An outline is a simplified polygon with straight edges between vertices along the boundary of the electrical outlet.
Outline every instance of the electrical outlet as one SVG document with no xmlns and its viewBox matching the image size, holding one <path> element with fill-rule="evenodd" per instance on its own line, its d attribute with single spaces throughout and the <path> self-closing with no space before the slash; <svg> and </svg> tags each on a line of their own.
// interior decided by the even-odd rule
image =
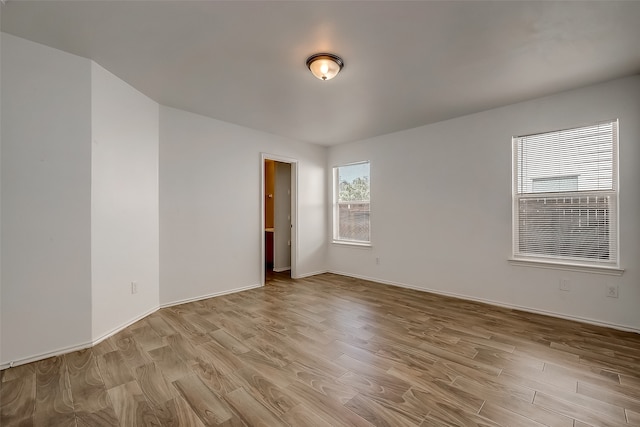
<svg viewBox="0 0 640 427">
<path fill-rule="evenodd" d="M 377 266 L 378 265 L 380 264 L 380 258 L 378 257 L 377 256 L 375 260 Z"/>
<path fill-rule="evenodd" d="M 618 298 L 618 285 L 612 284 L 607 284 L 606 293 L 607 291 L 606 296 L 612 298 Z"/>
<path fill-rule="evenodd" d="M 131 294 L 136 294 L 138 291 L 138 286 L 137 282 L 133 281 L 135 282 L 131 282 Z"/>
<path fill-rule="evenodd" d="M 560 280 L 559 289 L 562 291 L 571 291 L 571 283 L 569 279 L 562 279 Z"/>
</svg>

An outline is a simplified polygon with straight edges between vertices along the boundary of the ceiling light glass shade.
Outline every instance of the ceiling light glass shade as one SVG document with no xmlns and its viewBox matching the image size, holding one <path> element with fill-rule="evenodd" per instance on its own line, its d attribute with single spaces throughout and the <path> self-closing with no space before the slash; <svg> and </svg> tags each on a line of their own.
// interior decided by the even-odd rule
<svg viewBox="0 0 640 427">
<path fill-rule="evenodd" d="M 340 71 L 345 64 L 342 59 L 334 54 L 321 53 L 310 56 L 307 60 L 306 64 L 314 76 L 321 80 L 329 80 L 335 77 Z"/>
</svg>

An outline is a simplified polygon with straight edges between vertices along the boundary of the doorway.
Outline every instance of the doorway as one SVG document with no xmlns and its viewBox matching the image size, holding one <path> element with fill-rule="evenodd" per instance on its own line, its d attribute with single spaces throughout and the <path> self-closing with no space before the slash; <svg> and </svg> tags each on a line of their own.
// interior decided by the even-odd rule
<svg viewBox="0 0 640 427">
<path fill-rule="evenodd" d="M 297 199 L 296 194 L 297 172 L 297 161 L 286 157 L 262 154 L 261 162 L 261 188 L 262 198 L 261 221 L 262 225 L 261 248 L 261 284 L 278 277 L 288 278 L 295 277 L 296 261 L 296 223 Z"/>
</svg>

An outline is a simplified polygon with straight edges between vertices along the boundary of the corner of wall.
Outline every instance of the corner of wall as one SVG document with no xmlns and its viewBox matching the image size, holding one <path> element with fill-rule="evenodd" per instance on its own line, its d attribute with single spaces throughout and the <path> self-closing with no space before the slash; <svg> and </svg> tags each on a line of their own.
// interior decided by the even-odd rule
<svg viewBox="0 0 640 427">
<path fill-rule="evenodd" d="M 92 336 L 95 341 L 125 327 L 156 310 L 159 305 L 159 227 L 158 194 L 159 105 L 96 63 L 92 61 L 92 133 L 91 178 L 92 196 L 91 205 L 92 323 Z"/>
<path fill-rule="evenodd" d="M 1 41 L 2 117 L 1 198 L 2 256 L 2 363 L 29 358 L 37 354 L 47 354 L 56 349 L 74 347 L 87 342 L 91 338 L 90 285 L 90 69 L 89 60 L 3 33 Z M 60 100 L 64 100 L 65 108 L 60 108 Z"/>
</svg>

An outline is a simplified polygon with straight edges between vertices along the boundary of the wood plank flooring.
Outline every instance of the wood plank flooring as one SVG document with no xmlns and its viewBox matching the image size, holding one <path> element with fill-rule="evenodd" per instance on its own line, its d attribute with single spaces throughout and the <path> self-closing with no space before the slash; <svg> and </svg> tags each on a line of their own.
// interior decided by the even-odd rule
<svg viewBox="0 0 640 427">
<path fill-rule="evenodd" d="M 520 426 L 599 427 L 640 426 L 640 335 L 623 332 L 329 274 L 295 281 L 274 273 L 263 288 L 162 309 L 92 348 L 1 371 L 1 426 L 318 426 Z"/>
</svg>

